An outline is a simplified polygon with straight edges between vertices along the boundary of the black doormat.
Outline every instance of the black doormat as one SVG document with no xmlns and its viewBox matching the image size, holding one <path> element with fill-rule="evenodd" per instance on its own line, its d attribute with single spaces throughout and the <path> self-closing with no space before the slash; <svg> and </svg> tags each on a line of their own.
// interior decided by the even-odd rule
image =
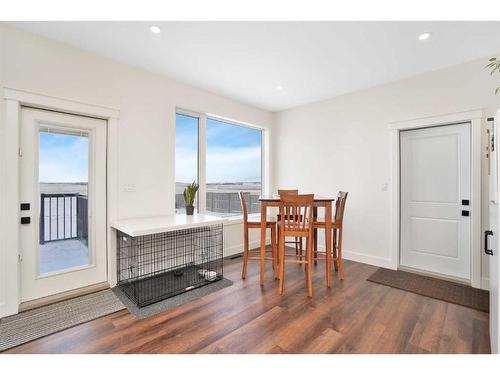
<svg viewBox="0 0 500 375">
<path fill-rule="evenodd" d="M 466 285 L 407 272 L 380 268 L 366 280 L 376 283 L 407 291 L 440 300 L 472 308 L 480 311 L 489 312 L 489 291 L 474 288 Z"/>
</svg>

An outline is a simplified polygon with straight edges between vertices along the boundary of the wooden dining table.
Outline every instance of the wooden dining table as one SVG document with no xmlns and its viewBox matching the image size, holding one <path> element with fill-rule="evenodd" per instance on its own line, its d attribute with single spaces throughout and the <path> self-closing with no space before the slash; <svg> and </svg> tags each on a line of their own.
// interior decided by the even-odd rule
<svg viewBox="0 0 500 375">
<path fill-rule="evenodd" d="M 317 220 L 317 208 L 325 208 L 325 219 L 326 255 L 326 262 L 327 270 L 331 270 L 332 256 L 332 208 L 335 198 L 317 195 L 314 195 L 313 210 L 314 220 Z M 261 207 L 261 220 L 260 257 L 260 285 L 264 285 L 265 262 L 266 242 L 266 224 L 268 207 L 279 207 L 280 203 L 280 199 L 279 195 L 261 195 L 259 199 Z M 327 287 L 331 287 L 331 272 L 327 272 Z M 314 242 L 314 248 L 316 253 L 317 245 L 317 232 L 315 229 Z"/>
</svg>

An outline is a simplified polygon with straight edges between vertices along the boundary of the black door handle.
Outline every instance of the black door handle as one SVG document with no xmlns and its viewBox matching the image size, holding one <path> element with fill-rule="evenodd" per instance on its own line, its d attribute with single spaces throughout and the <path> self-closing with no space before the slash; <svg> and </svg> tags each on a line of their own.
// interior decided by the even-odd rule
<svg viewBox="0 0 500 375">
<path fill-rule="evenodd" d="M 493 251 L 490 249 L 488 249 L 488 236 L 492 236 L 494 231 L 488 230 L 484 232 L 484 252 L 488 255 L 493 255 Z"/>
</svg>

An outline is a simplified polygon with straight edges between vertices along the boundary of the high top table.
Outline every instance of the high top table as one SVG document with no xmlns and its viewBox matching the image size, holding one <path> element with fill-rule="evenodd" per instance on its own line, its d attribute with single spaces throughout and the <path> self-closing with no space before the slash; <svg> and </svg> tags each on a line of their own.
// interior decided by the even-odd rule
<svg viewBox="0 0 500 375">
<path fill-rule="evenodd" d="M 313 205 L 314 209 L 314 217 L 317 218 L 317 208 L 320 207 L 325 208 L 325 226 L 326 248 L 326 254 L 327 270 L 331 270 L 332 254 L 332 208 L 335 198 L 322 196 L 318 195 L 314 195 L 314 201 Z M 265 256 L 266 240 L 266 230 L 267 208 L 270 207 L 279 207 L 280 201 L 279 195 L 262 195 L 258 198 L 261 204 L 261 229 L 260 252 L 260 285 L 264 285 L 264 280 L 265 264 L 264 260 Z M 331 288 L 331 272 L 327 272 L 327 286 Z M 314 249 L 317 249 L 317 237 L 315 233 L 314 238 Z"/>
</svg>

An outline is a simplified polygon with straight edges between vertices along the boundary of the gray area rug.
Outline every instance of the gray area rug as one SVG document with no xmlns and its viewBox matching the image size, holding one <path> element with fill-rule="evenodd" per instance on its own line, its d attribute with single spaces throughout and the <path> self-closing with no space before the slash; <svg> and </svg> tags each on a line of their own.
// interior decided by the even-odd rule
<svg viewBox="0 0 500 375">
<path fill-rule="evenodd" d="M 140 308 L 121 291 L 119 287 L 115 287 L 112 289 L 121 302 L 125 305 L 129 312 L 134 315 L 138 319 L 144 319 L 156 315 L 165 311 L 182 305 L 195 300 L 219 290 L 220 290 L 233 285 L 233 283 L 230 279 L 223 278 L 222 280 L 215 282 L 209 284 L 172 297 L 141 308 Z"/>
<path fill-rule="evenodd" d="M 480 311 L 489 312 L 489 292 L 485 290 L 477 289 L 466 285 L 407 272 L 380 268 L 367 279 L 369 281 L 411 292 L 436 299 L 472 308 Z"/>
<path fill-rule="evenodd" d="M 137 319 L 144 319 L 158 314 L 162 312 L 182 305 L 234 284 L 231 280 L 225 279 L 218 281 L 142 308 L 138 307 L 117 287 L 59 302 L 0 319 L 0 352 L 25 343 L 113 313 L 127 308 Z"/>
<path fill-rule="evenodd" d="M 124 309 L 125 307 L 110 289 L 70 299 L 27 311 L 11 316 L 0 319 L 0 352 L 22 344 L 57 332 L 95 319 Z"/>
</svg>

